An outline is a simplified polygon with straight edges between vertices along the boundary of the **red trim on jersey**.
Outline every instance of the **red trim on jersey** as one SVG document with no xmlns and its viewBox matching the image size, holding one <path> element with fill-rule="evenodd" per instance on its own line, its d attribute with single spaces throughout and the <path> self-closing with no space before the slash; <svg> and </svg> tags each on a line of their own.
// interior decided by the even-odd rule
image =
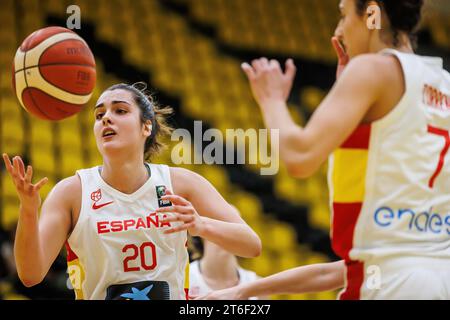
<svg viewBox="0 0 450 320">
<path fill-rule="evenodd" d="M 340 148 L 342 148 L 349 149 L 347 148 L 356 149 L 368 149 L 369 147 L 370 136 L 371 130 L 371 125 L 369 124 L 363 124 L 359 126 L 353 131 L 353 132 L 341 146 Z"/>
<path fill-rule="evenodd" d="M 65 244 L 65 245 L 67 252 L 67 261 L 70 262 L 74 260 L 78 259 L 78 257 L 72 250 L 67 240 Z"/>
<path fill-rule="evenodd" d="M 344 259 L 349 260 L 348 255 L 353 246 L 353 239 L 354 231 L 356 224 L 358 218 L 362 207 L 362 203 L 333 203 L 332 240 L 332 245 L 333 249 L 337 255 Z"/>
<path fill-rule="evenodd" d="M 185 295 L 186 300 L 189 300 L 189 288 L 185 288 L 184 287 Z"/>
<path fill-rule="evenodd" d="M 345 290 L 339 297 L 340 300 L 360 300 L 360 293 L 361 289 L 364 279 L 364 263 L 357 261 L 346 261 L 346 272 L 347 284 Z"/>
</svg>

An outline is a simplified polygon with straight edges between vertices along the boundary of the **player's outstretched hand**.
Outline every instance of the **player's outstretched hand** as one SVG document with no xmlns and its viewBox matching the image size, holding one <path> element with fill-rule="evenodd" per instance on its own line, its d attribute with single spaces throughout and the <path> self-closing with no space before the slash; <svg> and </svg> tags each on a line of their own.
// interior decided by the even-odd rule
<svg viewBox="0 0 450 320">
<path fill-rule="evenodd" d="M 241 67 L 249 80 L 252 92 L 259 105 L 270 104 L 274 102 L 286 102 L 289 96 L 292 87 L 296 72 L 296 68 L 292 59 L 288 59 L 285 64 L 285 71 L 284 73 L 278 61 L 273 59 L 269 61 L 267 58 L 260 58 L 252 61 L 251 65 L 247 63 L 243 63 Z"/>
<path fill-rule="evenodd" d="M 331 40 L 332 44 L 338 58 L 338 63 L 336 75 L 336 78 L 339 78 L 345 67 L 348 63 L 350 59 L 348 55 L 345 51 L 338 38 L 338 37 L 335 36 L 331 38 Z"/>
<path fill-rule="evenodd" d="M 19 198 L 21 203 L 21 207 L 27 211 L 34 212 L 38 210 L 41 204 L 41 199 L 39 194 L 39 190 L 47 183 L 48 179 L 45 177 L 35 184 L 32 184 L 32 180 L 33 170 L 29 164 L 25 172 L 25 167 L 21 157 L 15 156 L 12 160 L 12 164 L 7 154 L 3 154 L 3 159 L 7 170 L 14 184 Z"/>
<path fill-rule="evenodd" d="M 163 200 L 168 200 L 172 202 L 172 206 L 162 207 L 156 210 L 157 213 L 162 213 L 164 212 L 171 213 L 160 222 L 164 222 L 162 223 L 169 222 L 183 222 L 183 223 L 165 231 L 166 234 L 187 230 L 193 236 L 200 236 L 203 223 L 201 218 L 191 203 L 182 197 L 174 194 L 166 188 L 166 194 L 160 198 Z"/>
</svg>

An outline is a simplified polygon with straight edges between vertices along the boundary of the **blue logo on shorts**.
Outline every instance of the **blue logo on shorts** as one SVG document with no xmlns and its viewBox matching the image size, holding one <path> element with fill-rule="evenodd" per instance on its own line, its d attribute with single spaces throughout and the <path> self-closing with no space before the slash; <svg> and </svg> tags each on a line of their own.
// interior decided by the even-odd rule
<svg viewBox="0 0 450 320">
<path fill-rule="evenodd" d="M 396 223 L 408 221 L 408 230 L 438 234 L 446 232 L 450 236 L 450 213 L 445 216 L 443 216 L 438 213 L 434 213 L 431 207 L 429 211 L 425 211 L 418 213 L 411 209 L 394 209 L 387 206 L 384 206 L 377 209 L 374 213 L 374 220 L 377 225 L 383 228 L 386 228 Z"/>
<path fill-rule="evenodd" d="M 153 286 L 154 285 L 151 285 L 141 290 L 138 289 L 134 287 L 131 288 L 132 292 L 133 293 L 127 293 L 121 294 L 121 297 L 128 299 L 135 300 L 150 300 L 149 296 L 148 298 L 148 293 L 149 293 Z"/>
</svg>

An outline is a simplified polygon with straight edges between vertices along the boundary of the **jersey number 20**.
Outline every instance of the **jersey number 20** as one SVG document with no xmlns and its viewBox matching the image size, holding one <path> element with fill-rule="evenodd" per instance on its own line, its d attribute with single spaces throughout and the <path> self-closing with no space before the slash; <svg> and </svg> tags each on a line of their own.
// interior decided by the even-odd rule
<svg viewBox="0 0 450 320">
<path fill-rule="evenodd" d="M 139 247 L 134 244 L 129 244 L 123 247 L 122 252 L 125 253 L 130 253 L 123 261 L 124 272 L 129 272 L 145 270 L 147 271 L 152 270 L 157 266 L 156 253 L 155 245 L 151 242 L 143 242 Z M 141 261 L 134 262 L 139 257 Z M 151 262 L 148 261 L 150 257 L 151 258 Z"/>
</svg>

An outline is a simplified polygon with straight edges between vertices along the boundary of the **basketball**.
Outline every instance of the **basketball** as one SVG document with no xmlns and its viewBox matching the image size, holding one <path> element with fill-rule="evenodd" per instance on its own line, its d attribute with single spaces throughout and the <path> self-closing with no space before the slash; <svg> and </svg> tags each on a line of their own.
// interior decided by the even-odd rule
<svg viewBox="0 0 450 320">
<path fill-rule="evenodd" d="M 96 81 L 95 59 L 87 43 L 73 31 L 62 27 L 47 27 L 34 32 L 26 38 L 16 52 L 13 64 L 13 89 L 22 107 L 31 114 L 42 119 L 54 121 L 69 117 L 79 112 L 90 100 Z"/>
</svg>

